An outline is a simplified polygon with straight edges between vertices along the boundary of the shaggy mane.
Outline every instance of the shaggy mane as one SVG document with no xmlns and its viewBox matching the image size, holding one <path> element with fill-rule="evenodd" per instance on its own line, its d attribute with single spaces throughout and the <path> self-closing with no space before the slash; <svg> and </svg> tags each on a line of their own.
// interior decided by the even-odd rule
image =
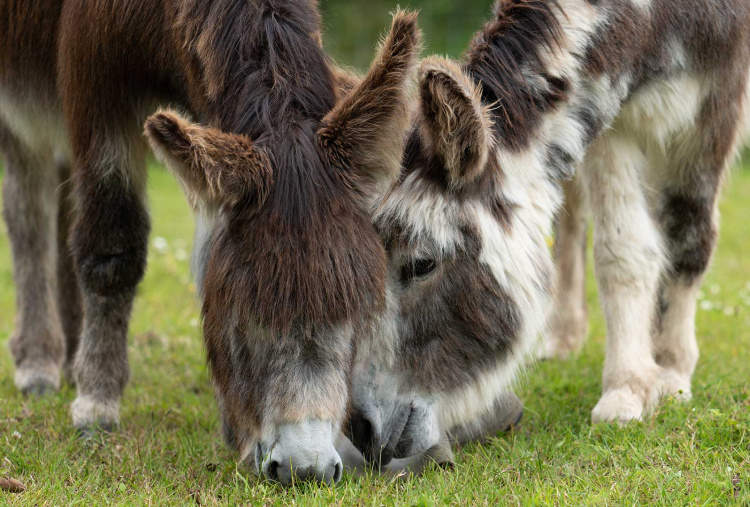
<svg viewBox="0 0 750 507">
<path fill-rule="evenodd" d="M 186 0 L 180 4 L 176 25 L 183 37 L 185 46 L 189 48 L 199 63 L 209 98 L 208 108 L 216 115 L 217 127 L 224 131 L 245 134 L 254 139 L 266 133 L 275 132 L 283 137 L 292 123 L 306 118 L 319 119 L 335 106 L 335 92 L 330 64 L 317 39 L 321 22 L 315 3 L 309 0 Z"/>
<path fill-rule="evenodd" d="M 322 159 L 314 140 L 323 117 L 336 106 L 332 67 L 319 43 L 320 20 L 314 0 L 184 0 L 178 19 L 181 34 L 198 61 L 208 100 L 209 119 L 219 130 L 248 135 L 255 149 L 264 151 L 272 165 L 273 183 L 264 202 L 248 201 L 226 211 L 229 225 L 215 236 L 204 283 L 204 311 L 207 340 L 220 337 L 227 322 L 256 323 L 280 334 L 294 328 L 314 329 L 339 324 L 353 318 L 373 306 L 384 291 L 385 258 L 381 244 L 346 179 Z"/>
<path fill-rule="evenodd" d="M 549 77 L 544 64 L 544 53 L 555 51 L 562 43 L 563 31 L 556 14 L 563 12 L 557 0 L 500 0 L 495 4 L 494 17 L 475 37 L 467 54 L 467 71 L 481 84 L 484 104 L 492 105 L 497 139 L 508 148 L 521 149 L 526 146 L 544 111 L 552 107 L 565 97 L 569 85 L 565 79 Z M 542 84 L 529 81 L 529 73 L 539 77 Z"/>
</svg>

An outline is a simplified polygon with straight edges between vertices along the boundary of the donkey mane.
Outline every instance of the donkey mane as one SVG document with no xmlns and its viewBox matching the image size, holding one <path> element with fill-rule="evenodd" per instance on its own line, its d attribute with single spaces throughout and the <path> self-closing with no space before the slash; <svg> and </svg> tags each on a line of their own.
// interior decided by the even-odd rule
<svg viewBox="0 0 750 507">
<path fill-rule="evenodd" d="M 314 0 L 187 0 L 178 8 L 177 29 L 196 62 L 207 94 L 206 119 L 222 131 L 246 135 L 253 141 L 254 149 L 264 152 L 272 166 L 273 181 L 265 200 L 252 196 L 227 211 L 230 226 L 215 235 L 212 250 L 221 254 L 212 255 L 204 281 L 204 315 L 207 319 L 206 336 L 219 335 L 224 322 L 254 322 L 280 333 L 299 327 L 310 329 L 342 322 L 374 303 L 368 295 L 382 293 L 385 259 L 377 238 L 349 181 L 319 153 L 315 138 L 322 119 L 337 105 L 332 67 L 318 41 L 320 20 Z M 361 238 L 355 246 L 349 238 Z"/>
<path fill-rule="evenodd" d="M 180 5 L 176 24 L 184 38 L 184 43 L 198 60 L 209 99 L 208 107 L 216 116 L 217 127 L 224 131 L 245 134 L 254 139 L 264 134 L 275 133 L 282 138 L 295 123 L 308 118 L 318 120 L 335 106 L 335 92 L 329 62 L 314 36 L 320 29 L 320 18 L 314 3 L 309 0 L 219 0 L 208 2 L 201 0 L 188 0 Z"/>
<path fill-rule="evenodd" d="M 182 31 L 185 44 L 198 59 L 209 98 L 209 109 L 216 114 L 217 127 L 224 131 L 247 135 L 254 139 L 270 132 L 283 136 L 294 122 L 307 118 L 319 119 L 334 107 L 335 97 L 332 76 L 327 58 L 313 35 L 320 30 L 320 17 L 311 0 L 258 0 L 254 1 L 220 0 L 209 2 L 201 0 L 189 0 L 178 7 L 177 28 Z"/>
<path fill-rule="evenodd" d="M 557 50 L 562 43 L 563 31 L 556 11 L 563 12 L 557 0 L 504 0 L 496 4 L 495 15 L 474 38 L 467 54 L 467 70 L 482 86 L 482 101 L 495 109 L 494 124 L 498 141 L 507 148 L 517 150 L 525 148 L 530 140 L 530 136 L 538 126 L 543 113 L 565 98 L 569 87 L 567 79 L 548 76 L 545 64 L 545 52 Z M 540 75 L 544 82 L 537 82 Z"/>
</svg>

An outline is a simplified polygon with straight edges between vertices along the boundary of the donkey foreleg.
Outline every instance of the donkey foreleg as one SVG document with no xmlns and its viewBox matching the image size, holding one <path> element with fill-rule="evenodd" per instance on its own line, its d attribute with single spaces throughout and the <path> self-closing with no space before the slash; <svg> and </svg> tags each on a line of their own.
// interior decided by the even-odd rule
<svg viewBox="0 0 750 507">
<path fill-rule="evenodd" d="M 65 341 L 57 307 L 56 288 L 56 271 L 57 187 L 59 182 L 51 157 L 34 153 L 1 124 L 0 126 L 0 149 L 4 156 L 6 173 L 3 188 L 3 214 L 7 224 L 14 265 L 14 276 L 17 287 L 17 319 L 15 332 L 10 342 L 10 348 L 16 367 L 15 384 L 24 394 L 42 394 L 59 389 L 60 371 L 65 355 Z"/>
<path fill-rule="evenodd" d="M 119 401 L 129 377 L 127 350 L 128 325 L 136 289 L 145 271 L 150 223 L 145 204 L 145 168 L 141 148 L 126 141 L 138 137 L 121 135 L 105 140 L 110 146 L 92 143 L 86 149 L 76 153 L 76 184 L 79 212 L 73 232 L 73 250 L 81 289 L 84 311 L 82 332 L 74 366 L 74 376 L 79 394 L 71 407 L 74 425 L 84 432 L 95 426 L 109 429 L 119 424 Z"/>
<path fill-rule="evenodd" d="M 607 326 L 606 355 L 603 376 L 603 394 L 592 413 L 593 422 L 614 421 L 625 422 L 643 417 L 655 407 L 660 395 L 658 383 L 660 370 L 652 355 L 652 328 L 656 305 L 656 297 L 664 260 L 661 234 L 651 216 L 642 181 L 642 175 L 647 163 L 646 157 L 636 143 L 629 138 L 613 133 L 599 140 L 590 150 L 583 171 L 594 219 L 594 253 L 600 296 Z"/>
</svg>

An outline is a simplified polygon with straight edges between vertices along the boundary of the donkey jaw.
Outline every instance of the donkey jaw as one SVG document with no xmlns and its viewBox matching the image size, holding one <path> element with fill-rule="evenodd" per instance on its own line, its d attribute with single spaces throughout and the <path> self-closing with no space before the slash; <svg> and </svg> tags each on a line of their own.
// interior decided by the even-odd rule
<svg viewBox="0 0 750 507">
<path fill-rule="evenodd" d="M 274 427 L 252 447 L 248 445 L 243 452 L 244 460 L 254 459 L 256 472 L 263 477 L 286 486 L 298 481 L 309 480 L 322 483 L 335 484 L 342 478 L 343 462 L 334 446 L 334 437 L 338 435 L 338 426 L 331 421 L 309 420 L 296 423 L 286 423 Z"/>
</svg>

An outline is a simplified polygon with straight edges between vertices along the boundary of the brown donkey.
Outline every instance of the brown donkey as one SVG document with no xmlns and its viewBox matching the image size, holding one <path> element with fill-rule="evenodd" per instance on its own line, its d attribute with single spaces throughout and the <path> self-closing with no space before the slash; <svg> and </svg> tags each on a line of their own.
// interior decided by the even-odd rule
<svg viewBox="0 0 750 507">
<path fill-rule="evenodd" d="M 189 0 L 45 1 L 1 0 L 0 5 L 0 145 L 6 161 L 4 200 L 18 289 L 18 327 L 11 343 L 18 388 L 29 394 L 57 389 L 61 366 L 70 368 L 79 393 L 71 409 L 76 428 L 111 427 L 119 423 L 119 401 L 129 376 L 126 339 L 133 298 L 146 264 L 149 217 L 146 209 L 143 122 L 158 104 L 175 104 L 201 124 L 166 110 L 147 119 L 146 133 L 154 149 L 179 178 L 198 213 L 213 224 L 200 247 L 205 341 L 212 373 L 229 438 L 245 457 L 253 458 L 266 476 L 288 484 L 294 475 L 338 481 L 342 463 L 332 444 L 346 413 L 356 326 L 384 301 L 386 254 L 369 217 L 370 199 L 398 173 L 409 121 L 409 98 L 420 39 L 414 15 L 399 13 L 367 77 L 338 102 L 337 72 L 319 46 L 320 20 L 313 0 Z M 74 168 L 76 219 L 67 245 L 68 204 L 65 195 L 68 167 Z"/>
<path fill-rule="evenodd" d="M 697 356 L 693 323 L 696 289 L 711 257 L 716 235 L 716 201 L 723 174 L 735 151 L 750 64 L 750 4 L 743 0 L 498 0 L 494 18 L 477 34 L 463 63 L 434 58 L 423 61 L 420 78 L 421 111 L 405 153 L 403 175 L 377 206 L 375 221 L 389 255 L 386 309 L 371 325 L 370 349 L 358 354 L 352 391 L 354 415 L 348 429 L 355 444 L 375 461 L 415 454 L 468 427 L 480 431 L 525 359 L 534 352 L 551 308 L 555 274 L 547 241 L 561 202 L 561 184 L 587 156 L 580 173 L 593 207 L 597 272 L 608 328 L 603 397 L 593 412 L 594 421 L 625 421 L 644 417 L 664 393 L 688 392 Z"/>
</svg>

